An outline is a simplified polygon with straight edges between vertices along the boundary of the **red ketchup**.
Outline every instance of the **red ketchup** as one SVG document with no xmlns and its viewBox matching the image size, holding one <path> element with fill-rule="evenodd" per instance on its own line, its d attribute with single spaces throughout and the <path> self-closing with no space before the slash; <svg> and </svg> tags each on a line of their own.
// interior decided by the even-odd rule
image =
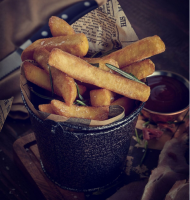
<svg viewBox="0 0 190 200">
<path fill-rule="evenodd" d="M 151 93 L 149 98 L 144 107 L 152 111 L 163 113 L 170 113 L 179 111 L 187 107 L 189 103 L 189 91 L 187 87 L 180 81 L 172 77 L 165 76 L 161 75 L 157 76 L 153 76 L 147 78 L 148 85 L 149 85 L 151 89 Z"/>
</svg>

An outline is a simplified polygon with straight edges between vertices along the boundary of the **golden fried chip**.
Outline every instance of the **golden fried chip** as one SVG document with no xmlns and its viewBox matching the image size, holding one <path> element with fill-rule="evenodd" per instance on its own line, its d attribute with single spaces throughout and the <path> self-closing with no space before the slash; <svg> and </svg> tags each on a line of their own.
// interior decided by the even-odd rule
<svg viewBox="0 0 190 200">
<path fill-rule="evenodd" d="M 53 37 L 62 36 L 71 35 L 75 34 L 75 32 L 73 28 L 64 20 L 58 17 L 54 16 L 52 16 L 51 18 L 50 16 L 49 22 L 49 26 L 51 33 Z"/>
<path fill-rule="evenodd" d="M 42 104 L 38 106 L 38 107 L 40 111 L 52 114 L 56 114 L 55 113 L 52 108 L 51 105 L 52 104 Z"/>
<path fill-rule="evenodd" d="M 130 73 L 137 77 L 140 80 L 147 77 L 148 76 L 152 74 L 155 70 L 155 66 L 153 62 L 149 59 L 148 59 L 141 61 L 127 66 L 121 69 L 124 71 L 130 74 Z"/>
<path fill-rule="evenodd" d="M 26 60 L 23 64 L 24 72 L 27 80 L 39 86 L 40 87 L 45 89 L 49 91 L 53 91 L 52 90 L 50 82 L 50 77 L 48 73 L 44 70 L 38 67 L 27 61 Z M 62 97 L 62 95 L 61 91 L 59 87 L 54 87 L 54 93 Z M 69 102 L 68 100 L 72 98 L 70 97 L 71 92 L 69 92 L 67 97 L 66 98 L 67 102 L 68 101 L 67 104 L 70 105 L 72 104 L 74 100 L 72 99 L 73 100 Z M 76 89 L 76 86 L 75 87 Z M 76 96 L 75 97 L 76 99 Z"/>
<path fill-rule="evenodd" d="M 135 62 L 140 61 L 144 59 L 163 52 L 165 51 L 165 45 L 164 43 L 159 36 L 155 35 L 156 36 L 148 37 L 133 43 L 123 48 L 108 55 L 102 58 L 111 58 L 117 61 L 120 68 L 122 68 Z"/>
<path fill-rule="evenodd" d="M 111 105 L 118 105 L 122 106 L 125 110 L 125 114 L 126 116 L 128 115 L 134 110 L 135 106 L 135 100 L 125 97 L 122 97 L 118 99 L 111 103 Z"/>
<path fill-rule="evenodd" d="M 147 101 L 150 95 L 150 87 L 144 84 L 136 82 L 120 76 L 99 69 L 95 67 L 94 67 L 83 60 L 66 52 L 64 52 L 59 49 L 53 49 L 50 54 L 49 60 L 49 64 L 62 71 L 77 80 L 94 85 L 98 86 L 98 87 L 106 89 L 130 98 L 142 101 Z"/>
<path fill-rule="evenodd" d="M 84 94 L 87 90 L 86 86 L 79 84 L 81 85 L 77 84 L 78 86 L 80 95 L 84 95 Z M 77 96 L 78 98 L 78 93 Z"/>
<path fill-rule="evenodd" d="M 59 70 L 53 67 L 50 67 L 51 74 L 53 79 L 53 87 L 55 91 L 60 91 L 57 93 L 61 94 L 64 100 L 67 105 L 72 105 L 77 95 L 77 91 L 74 79 L 70 77 L 66 74 Z M 49 73 L 48 61 L 50 53 L 44 48 L 36 48 L 34 52 L 34 53 L 33 57 L 36 62 L 39 63 L 42 68 L 48 73 Z"/>
<path fill-rule="evenodd" d="M 90 97 L 91 105 L 94 106 L 106 106 L 111 104 L 111 101 L 114 97 L 114 93 L 106 89 L 99 89 L 95 90 L 91 90 L 90 93 Z"/>
<path fill-rule="evenodd" d="M 90 64 L 98 64 L 98 68 L 103 70 L 108 71 L 111 73 L 116 73 L 116 72 L 107 67 L 105 64 L 108 63 L 115 66 L 115 67 L 119 68 L 119 66 L 117 62 L 117 61 L 114 60 L 110 58 L 104 58 L 106 59 L 100 58 L 83 58 L 84 60 Z"/>
<path fill-rule="evenodd" d="M 33 60 L 35 60 L 49 75 L 49 68 L 48 61 L 50 53 L 51 52 L 47 51 L 44 47 L 37 47 L 34 51 L 33 56 Z M 57 71 L 57 69 L 52 67 L 51 71 L 53 75 L 54 71 Z M 59 69 L 58 71 L 60 72 Z"/>
<path fill-rule="evenodd" d="M 42 69 L 38 67 L 27 61 L 26 60 L 23 64 L 23 67 L 25 75 L 27 80 L 37 85 L 42 88 L 47 89 L 45 90 L 51 91 L 50 78 L 48 74 Z M 56 94 L 60 96 L 62 94 L 55 92 L 57 91 L 54 91 Z"/>
<path fill-rule="evenodd" d="M 50 52 L 53 48 L 58 48 L 62 50 L 72 54 L 76 56 L 83 57 L 87 54 L 89 47 L 88 41 L 86 36 L 82 33 L 77 34 L 64 36 L 54 37 L 42 39 L 40 39 L 36 41 L 29 46 L 22 52 L 21 57 L 22 61 L 29 59 L 33 60 L 33 55 L 35 48 L 39 47 L 43 47 Z"/>
<path fill-rule="evenodd" d="M 52 100 L 51 102 L 52 108 L 56 114 L 64 116 L 69 118 L 73 117 L 74 118 L 81 118 L 94 120 L 98 120 L 100 121 L 108 119 L 109 110 L 109 106 L 97 107 L 79 106 L 75 105 L 69 106 L 68 107 L 65 103 L 58 100 Z"/>
<path fill-rule="evenodd" d="M 41 41 L 42 43 L 43 39 L 40 39 L 35 41 L 25 49 L 24 50 L 21 55 L 21 60 L 24 61 L 28 59 L 29 60 L 33 60 L 33 55 L 34 49 L 40 46 L 41 46 Z"/>
</svg>

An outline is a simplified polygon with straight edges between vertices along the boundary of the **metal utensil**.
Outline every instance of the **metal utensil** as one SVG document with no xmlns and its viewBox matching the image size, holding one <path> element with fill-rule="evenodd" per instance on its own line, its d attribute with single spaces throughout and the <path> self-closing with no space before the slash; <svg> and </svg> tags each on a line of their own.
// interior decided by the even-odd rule
<svg viewBox="0 0 190 200">
<path fill-rule="evenodd" d="M 19 68 L 22 61 L 21 60 L 21 55 L 22 51 L 32 43 L 37 40 L 43 38 L 52 37 L 48 24 L 48 23 L 41 28 L 29 39 L 23 44 L 15 51 L 5 58 L 0 62 L 0 80 L 7 76 L 8 75 L 12 72 Z M 68 23 L 71 24 L 92 10 L 96 9 L 99 5 L 96 1 L 92 0 L 87 0 L 89 1 L 84 1 L 78 2 L 66 9 L 64 11 L 57 15 L 59 17 L 63 19 Z"/>
</svg>

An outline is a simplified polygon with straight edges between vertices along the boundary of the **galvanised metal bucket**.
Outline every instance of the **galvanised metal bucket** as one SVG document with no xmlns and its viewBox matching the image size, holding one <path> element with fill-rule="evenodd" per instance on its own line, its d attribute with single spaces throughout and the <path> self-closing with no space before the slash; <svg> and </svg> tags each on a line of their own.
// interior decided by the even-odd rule
<svg viewBox="0 0 190 200">
<path fill-rule="evenodd" d="M 93 191 L 107 186 L 117 180 L 124 170 L 126 163 L 126 158 L 129 149 L 131 137 L 134 132 L 138 116 L 144 105 L 142 102 L 135 111 L 128 116 L 111 124 L 99 127 L 89 127 L 84 125 L 70 124 L 65 122 L 61 123 L 50 120 L 43 121 L 34 114 L 29 107 L 26 102 L 23 95 L 22 96 L 24 103 L 30 115 L 33 130 L 35 134 L 40 155 L 41 163 L 44 172 L 48 178 L 60 187 L 66 189 L 80 192 Z"/>
</svg>

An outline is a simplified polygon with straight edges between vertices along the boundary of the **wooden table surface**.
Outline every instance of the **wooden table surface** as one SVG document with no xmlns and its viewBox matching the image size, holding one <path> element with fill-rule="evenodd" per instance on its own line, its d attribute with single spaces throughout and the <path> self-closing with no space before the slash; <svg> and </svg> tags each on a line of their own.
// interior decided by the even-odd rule
<svg viewBox="0 0 190 200">
<path fill-rule="evenodd" d="M 189 1 L 185 0 L 161 0 L 157 1 L 147 0 L 143 0 L 139 1 L 135 0 L 119 0 L 119 2 L 140 40 L 141 39 L 148 36 L 159 35 L 166 44 L 166 51 L 163 53 L 152 58 L 157 70 L 169 70 L 180 74 L 189 79 Z M 13 143 L 19 138 L 31 132 L 31 127 L 30 120 L 14 120 L 8 117 L 0 134 L 0 199 L 5 200 L 12 199 L 27 200 L 40 199 L 40 194 L 33 186 L 14 161 L 13 150 Z"/>
</svg>

